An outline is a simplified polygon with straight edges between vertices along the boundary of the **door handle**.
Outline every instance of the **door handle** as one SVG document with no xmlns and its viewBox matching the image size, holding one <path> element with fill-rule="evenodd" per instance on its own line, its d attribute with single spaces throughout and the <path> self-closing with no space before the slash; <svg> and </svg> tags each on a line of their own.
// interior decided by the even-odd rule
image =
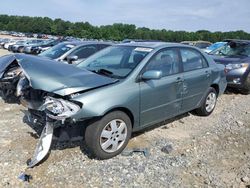
<svg viewBox="0 0 250 188">
<path fill-rule="evenodd" d="M 212 74 L 208 71 L 205 71 L 205 72 L 208 78 L 209 76 L 210 78 L 210 74 Z"/>
<path fill-rule="evenodd" d="M 185 80 L 180 77 L 179 76 L 176 80 L 176 83 L 180 83 L 185 82 L 183 81 Z"/>
</svg>

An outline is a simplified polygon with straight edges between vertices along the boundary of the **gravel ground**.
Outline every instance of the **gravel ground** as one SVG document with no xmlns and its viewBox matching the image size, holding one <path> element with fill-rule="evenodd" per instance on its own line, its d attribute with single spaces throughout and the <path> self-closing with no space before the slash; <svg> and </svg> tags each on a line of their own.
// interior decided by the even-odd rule
<svg viewBox="0 0 250 188">
<path fill-rule="evenodd" d="M 0 56 L 6 55 L 11 53 L 7 50 L 0 49 Z M 1 37 L 0 36 L 0 38 L 1 38 Z"/>
<path fill-rule="evenodd" d="M 188 113 L 169 121 L 156 126 L 152 129 L 134 136 L 130 142 L 128 148 L 147 148 L 151 154 L 146 158 L 141 152 L 135 153 L 131 156 L 124 156 L 120 155 L 112 159 L 103 161 L 99 161 L 88 158 L 84 149 L 82 142 L 60 143 L 55 143 L 47 160 L 38 166 L 32 169 L 27 169 L 26 173 L 32 175 L 33 179 L 29 182 L 22 182 L 17 178 L 20 173 L 26 169 L 26 160 L 32 156 L 37 140 L 36 131 L 22 121 L 25 113 L 25 109 L 18 105 L 10 104 L 6 104 L 0 99 L 0 107 L 1 111 L 0 118 L 0 162 L 1 174 L 0 187 L 238 187 L 250 187 L 250 95 L 242 95 L 235 93 L 228 93 L 219 98 L 216 109 L 210 117 L 199 117 Z M 166 152 L 161 152 L 163 147 Z"/>
</svg>

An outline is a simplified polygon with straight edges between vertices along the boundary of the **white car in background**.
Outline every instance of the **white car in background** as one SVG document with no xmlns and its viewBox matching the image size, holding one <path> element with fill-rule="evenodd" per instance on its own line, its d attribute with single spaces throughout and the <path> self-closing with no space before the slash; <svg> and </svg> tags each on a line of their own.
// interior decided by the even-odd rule
<svg viewBox="0 0 250 188">
<path fill-rule="evenodd" d="M 11 39 L 8 43 L 5 43 L 3 47 L 5 48 L 3 49 L 8 49 L 10 45 L 12 45 L 17 44 L 15 43 L 19 40 L 15 39 Z"/>
</svg>

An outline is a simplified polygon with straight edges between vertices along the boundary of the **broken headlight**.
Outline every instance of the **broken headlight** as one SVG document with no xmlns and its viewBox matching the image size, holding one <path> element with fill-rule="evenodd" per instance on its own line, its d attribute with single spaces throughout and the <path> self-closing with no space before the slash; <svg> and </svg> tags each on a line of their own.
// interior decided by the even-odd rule
<svg viewBox="0 0 250 188">
<path fill-rule="evenodd" d="M 27 88 L 28 85 L 29 87 L 29 82 L 27 78 L 24 76 L 20 78 L 17 84 L 16 91 L 16 96 L 18 97 L 22 95 L 23 93 L 23 89 Z"/>
<path fill-rule="evenodd" d="M 18 76 L 22 73 L 22 69 L 20 67 L 16 67 L 11 69 L 5 74 L 3 79 L 5 80 L 9 80 L 14 78 Z"/>
<path fill-rule="evenodd" d="M 44 103 L 43 107 L 47 112 L 48 117 L 52 118 L 53 119 L 59 120 L 63 120 L 74 115 L 75 114 L 80 110 L 80 106 L 79 106 L 76 104 L 62 99 L 58 99 L 51 97 L 46 97 L 45 103 Z"/>
</svg>

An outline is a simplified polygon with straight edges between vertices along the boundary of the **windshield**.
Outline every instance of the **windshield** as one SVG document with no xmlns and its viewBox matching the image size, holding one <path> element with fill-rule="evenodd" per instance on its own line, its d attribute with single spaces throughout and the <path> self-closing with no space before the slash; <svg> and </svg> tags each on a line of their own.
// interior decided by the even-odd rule
<svg viewBox="0 0 250 188">
<path fill-rule="evenodd" d="M 241 44 L 233 42 L 230 42 L 228 43 L 220 48 L 219 48 L 215 50 L 210 53 L 211 55 L 228 56 L 246 56 L 250 57 L 250 45 L 248 44 Z"/>
<path fill-rule="evenodd" d="M 214 50 L 219 48 L 225 45 L 227 43 L 225 42 L 217 42 L 213 44 L 210 46 L 206 48 L 209 50 Z"/>
<path fill-rule="evenodd" d="M 56 45 L 53 47 L 39 54 L 39 56 L 47 57 L 52 59 L 56 59 L 60 57 L 68 51 L 74 47 L 76 46 L 71 44 L 59 43 L 61 44 Z"/>
<path fill-rule="evenodd" d="M 154 49 L 148 48 L 135 47 L 127 46 L 114 46 L 106 48 L 105 49 L 93 55 L 84 61 L 76 65 L 80 68 L 84 68 L 93 72 L 106 75 L 107 76 L 117 78 L 124 78 L 128 76 L 134 69 L 144 58 L 147 54 L 153 50 Z"/>
</svg>

